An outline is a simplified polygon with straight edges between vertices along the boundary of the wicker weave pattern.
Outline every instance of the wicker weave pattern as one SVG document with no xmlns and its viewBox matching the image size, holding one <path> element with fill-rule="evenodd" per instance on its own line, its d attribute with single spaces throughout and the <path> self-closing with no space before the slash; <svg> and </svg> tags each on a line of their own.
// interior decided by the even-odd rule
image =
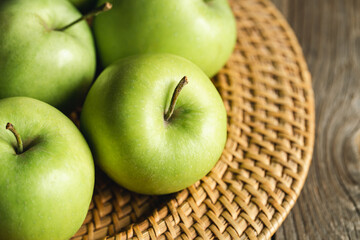
<svg viewBox="0 0 360 240">
<path fill-rule="evenodd" d="M 283 221 L 296 201 L 306 178 L 312 155 L 314 136 L 314 106 L 310 75 L 295 36 L 285 20 L 268 0 L 231 0 L 231 4 L 238 21 L 238 41 L 234 54 L 224 69 L 214 78 L 214 82 L 222 96 L 228 113 L 228 140 L 221 159 L 210 173 L 200 181 L 179 193 L 164 197 L 154 197 L 138 195 L 127 191 L 114 184 L 104 176 L 98 176 L 94 197 L 85 223 L 73 239 L 106 239 L 110 240 L 127 239 L 269 239 Z"/>
</svg>

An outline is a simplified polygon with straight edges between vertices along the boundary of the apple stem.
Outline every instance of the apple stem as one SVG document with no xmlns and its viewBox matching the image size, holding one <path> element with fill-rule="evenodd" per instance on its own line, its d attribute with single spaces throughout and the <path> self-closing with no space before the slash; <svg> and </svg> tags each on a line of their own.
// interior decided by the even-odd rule
<svg viewBox="0 0 360 240">
<path fill-rule="evenodd" d="M 65 26 L 61 28 L 55 30 L 62 31 L 63 31 L 67 29 L 81 21 L 97 15 L 101 13 L 105 12 L 111 9 L 112 8 L 112 4 L 109 2 L 107 2 L 92 10 L 84 15 L 78 19 Z"/>
<path fill-rule="evenodd" d="M 14 135 L 16 137 L 18 149 L 17 147 L 17 154 L 19 154 L 23 153 L 23 144 L 21 138 L 19 134 L 16 130 L 14 126 L 10 123 L 7 123 L 6 128 L 6 129 L 11 131 Z"/>
<path fill-rule="evenodd" d="M 173 93 L 169 108 L 165 113 L 164 117 L 165 121 L 169 121 L 169 120 L 172 116 L 174 111 L 176 102 L 180 93 L 182 89 L 188 82 L 188 80 L 186 76 L 184 76 L 180 81 L 176 87 Z"/>
</svg>

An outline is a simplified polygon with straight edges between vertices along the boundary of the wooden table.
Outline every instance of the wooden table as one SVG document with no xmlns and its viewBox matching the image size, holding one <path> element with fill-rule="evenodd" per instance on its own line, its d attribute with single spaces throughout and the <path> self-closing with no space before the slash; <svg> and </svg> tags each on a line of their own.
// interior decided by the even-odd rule
<svg viewBox="0 0 360 240">
<path fill-rule="evenodd" d="M 298 201 L 281 227 L 272 239 L 285 239 L 289 240 L 298 239 L 360 239 L 360 0 L 272 0 L 284 15 L 294 30 L 303 49 L 313 80 L 316 108 L 316 135 L 313 159 L 307 180 Z"/>
</svg>

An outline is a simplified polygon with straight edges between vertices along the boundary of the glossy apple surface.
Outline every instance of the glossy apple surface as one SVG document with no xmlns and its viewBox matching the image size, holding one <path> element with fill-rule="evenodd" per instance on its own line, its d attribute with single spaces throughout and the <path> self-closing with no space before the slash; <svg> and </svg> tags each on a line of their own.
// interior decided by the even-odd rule
<svg viewBox="0 0 360 240">
<path fill-rule="evenodd" d="M 105 67 L 120 58 L 136 54 L 151 53 L 170 53 L 184 57 L 196 64 L 209 76 L 214 76 L 226 62 L 231 54 L 235 44 L 236 36 L 236 29 L 235 20 L 227 0 L 117 0 L 113 2 L 113 10 L 98 16 L 94 19 L 94 32 L 100 60 Z M 100 0 L 101 4 L 106 0 Z"/>
<path fill-rule="evenodd" d="M 136 192 L 146 194 L 165 194 L 178 191 L 191 185 L 209 172 L 221 155 L 226 139 L 226 112 L 221 97 L 208 77 L 195 65 L 186 59 L 172 55 L 163 54 L 130 57 L 119 61 L 105 69 L 95 82 L 86 99 L 81 116 L 81 128 L 92 149 L 95 161 L 111 178 L 124 187 Z M 186 75 L 188 79 L 188 83 L 181 91 L 172 116 L 168 121 L 164 120 L 164 114 L 170 104 L 173 92 L 177 84 Z"/>
<path fill-rule="evenodd" d="M 68 109 L 83 101 L 86 93 L 94 77 L 96 62 L 94 45 L 92 35 L 85 20 L 64 31 L 57 30 L 82 16 L 70 2 L 61 0 L 2 0 L 0 4 L 0 90 L 0 98 L 16 96 L 26 96 L 41 100 L 63 110 Z"/>
<path fill-rule="evenodd" d="M 0 231 L 0 239 L 13 240 L 67 240 L 80 228 L 86 216 L 93 192 L 94 182 L 94 165 L 89 147 L 80 132 L 72 122 L 58 110 L 47 104 L 34 99 L 19 97 L 0 100 Z M 8 122 L 12 123 L 21 136 L 24 146 L 24 150 L 20 155 L 17 151 L 16 139 L 10 131 L 5 129 Z"/>
</svg>

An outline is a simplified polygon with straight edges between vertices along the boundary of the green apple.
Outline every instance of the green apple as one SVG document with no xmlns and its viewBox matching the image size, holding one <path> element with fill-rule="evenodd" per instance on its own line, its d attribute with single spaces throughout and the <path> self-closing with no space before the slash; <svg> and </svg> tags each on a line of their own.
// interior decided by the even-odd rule
<svg viewBox="0 0 360 240">
<path fill-rule="evenodd" d="M 65 30 L 58 30 L 82 16 L 70 2 L 61 0 L 1 0 L 0 5 L 0 91 L 0 99 L 15 96 L 23 96 L 32 97 L 46 102 L 62 110 L 66 110 L 83 101 L 86 93 L 94 77 L 96 64 L 93 38 L 86 21 L 80 22 Z"/>
<path fill-rule="evenodd" d="M 34 99 L 23 97 L 14 97 L 0 100 L 0 149 L 0 239 L 13 240 L 65 240 L 70 238 L 81 226 L 86 216 L 93 192 L 94 182 L 94 165 L 89 147 L 80 132 L 72 122 L 58 110 L 47 104 Z"/>
<path fill-rule="evenodd" d="M 217 73 L 226 62 L 231 54 L 235 44 L 236 38 L 236 23 L 233 15 L 227 0 L 117 0 L 114 1 L 112 10 L 99 16 L 94 19 L 94 33 L 100 59 L 103 65 L 107 66 L 119 58 L 135 54 L 152 53 L 170 53 L 184 57 L 196 64 L 210 77 Z M 106 1 L 100 0 L 100 3 Z"/>
<path fill-rule="evenodd" d="M 154 54 L 129 57 L 118 61 L 103 71 L 90 90 L 85 102 L 81 116 L 81 128 L 93 152 L 95 161 L 112 179 L 126 188 L 139 193 L 148 194 L 166 194 L 186 188 L 208 173 L 220 157 L 226 140 L 226 112 L 221 97 L 212 83 L 202 70 L 188 60 L 177 56 L 165 54 Z M 177 90 L 173 93 L 180 80 L 184 85 L 183 76 L 188 78 L 188 83 L 181 91 Z M 171 115 L 170 106 L 175 106 Z M 178 98 L 172 98 L 177 94 Z"/>
</svg>

